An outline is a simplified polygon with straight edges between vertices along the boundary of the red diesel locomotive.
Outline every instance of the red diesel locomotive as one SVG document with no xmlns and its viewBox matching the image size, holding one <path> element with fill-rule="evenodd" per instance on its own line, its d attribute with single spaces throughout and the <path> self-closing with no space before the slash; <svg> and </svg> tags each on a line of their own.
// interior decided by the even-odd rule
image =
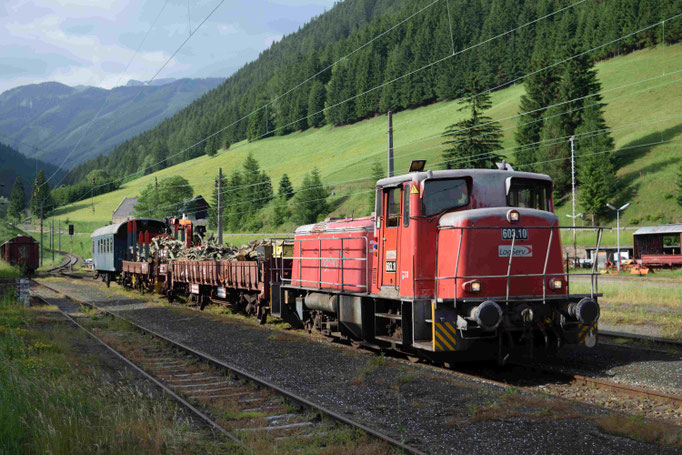
<svg viewBox="0 0 682 455">
<path fill-rule="evenodd" d="M 564 270 L 558 218 L 553 212 L 552 183 L 547 175 L 512 171 L 506 164 L 503 170 L 452 170 L 417 172 L 379 180 L 376 186 L 376 211 L 373 217 L 328 220 L 321 223 L 299 227 L 295 233 L 293 256 L 282 261 L 285 269 L 290 264 L 290 277 L 271 283 L 271 314 L 298 325 L 332 336 L 373 344 L 440 361 L 496 356 L 503 363 L 513 351 L 554 350 L 565 344 L 595 345 L 599 313 L 596 274 L 592 273 L 592 292 L 588 294 L 569 294 L 568 274 Z"/>
</svg>

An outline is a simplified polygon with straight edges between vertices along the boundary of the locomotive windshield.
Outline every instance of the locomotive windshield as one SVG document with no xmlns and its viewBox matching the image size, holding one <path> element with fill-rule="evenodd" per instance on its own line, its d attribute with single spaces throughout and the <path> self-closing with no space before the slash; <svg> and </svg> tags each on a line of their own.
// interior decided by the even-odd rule
<svg viewBox="0 0 682 455">
<path fill-rule="evenodd" d="M 469 193 L 467 184 L 465 179 L 445 179 L 441 180 L 425 180 L 424 194 L 422 201 L 423 206 L 422 210 L 424 216 L 431 216 L 456 208 L 462 207 L 469 204 Z"/>
<path fill-rule="evenodd" d="M 522 179 L 512 178 L 507 197 L 507 206 L 514 207 L 529 208 L 551 212 L 550 199 L 551 185 L 548 181 L 528 179 Z"/>
</svg>

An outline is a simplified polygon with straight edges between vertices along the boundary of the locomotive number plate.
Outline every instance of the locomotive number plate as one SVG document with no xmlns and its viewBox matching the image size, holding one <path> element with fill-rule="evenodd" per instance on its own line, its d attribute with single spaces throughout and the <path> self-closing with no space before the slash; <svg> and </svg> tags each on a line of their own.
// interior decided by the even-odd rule
<svg viewBox="0 0 682 455">
<path fill-rule="evenodd" d="M 514 237 L 514 231 L 516 240 L 528 240 L 528 228 L 501 228 L 502 236 L 502 240 L 512 240 Z"/>
<path fill-rule="evenodd" d="M 396 261 L 386 261 L 386 272 L 396 272 Z"/>
</svg>

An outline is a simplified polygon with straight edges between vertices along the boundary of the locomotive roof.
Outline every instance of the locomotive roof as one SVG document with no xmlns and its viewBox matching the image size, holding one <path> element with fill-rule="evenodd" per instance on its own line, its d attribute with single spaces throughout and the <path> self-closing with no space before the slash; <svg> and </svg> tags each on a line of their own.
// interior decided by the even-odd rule
<svg viewBox="0 0 682 455">
<path fill-rule="evenodd" d="M 108 225 L 97 229 L 91 234 L 91 238 L 99 237 L 105 235 L 115 235 L 119 232 L 120 228 L 128 223 L 128 221 L 124 221 L 124 222 Z M 148 221 L 155 222 L 160 224 L 164 224 L 162 221 L 154 219 L 146 218 L 141 218 L 139 219 L 134 219 L 129 221 L 143 222 Z"/>
<path fill-rule="evenodd" d="M 503 182 L 510 177 L 518 178 L 542 180 L 551 182 L 551 178 L 547 174 L 491 169 L 454 169 L 452 170 L 442 170 L 415 172 L 387 178 L 381 179 L 377 182 L 377 187 L 395 186 L 408 181 L 415 181 L 419 182 L 431 178 L 452 178 L 471 177 L 474 181 L 474 187 L 484 182 L 489 182 L 491 178 Z"/>
</svg>

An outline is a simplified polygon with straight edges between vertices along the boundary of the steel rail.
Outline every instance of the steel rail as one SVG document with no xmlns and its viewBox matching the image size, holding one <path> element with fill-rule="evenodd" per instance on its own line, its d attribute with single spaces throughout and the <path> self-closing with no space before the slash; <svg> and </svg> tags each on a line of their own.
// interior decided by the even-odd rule
<svg viewBox="0 0 682 455">
<path fill-rule="evenodd" d="M 248 450 L 244 443 L 214 421 L 200 410 L 184 399 L 169 388 L 119 352 L 78 322 L 71 316 L 62 310 L 57 306 L 58 311 L 68 320 L 81 329 L 121 360 L 156 385 L 178 402 L 190 410 L 213 429 L 218 431 L 243 448 Z M 33 296 L 49 305 L 49 301 L 39 296 Z M 95 307 L 93 304 L 89 306 Z M 56 290 L 49 288 L 57 292 Z"/>
<path fill-rule="evenodd" d="M 520 362 L 512 362 L 514 365 L 541 373 L 562 377 L 573 383 L 588 385 L 593 385 L 599 388 L 612 390 L 623 393 L 629 396 L 637 396 L 652 399 L 663 400 L 678 404 L 682 404 L 682 395 L 676 395 L 654 390 L 649 390 L 643 388 L 587 376 L 554 370 L 549 368 L 545 368 L 535 365 L 531 365 Z"/>
<path fill-rule="evenodd" d="M 426 453 L 392 437 L 353 420 L 339 413 L 307 399 L 293 392 L 286 390 L 271 382 L 256 376 L 236 366 L 216 358 L 209 354 L 202 352 L 183 343 L 171 339 L 151 329 L 142 326 L 114 312 L 109 311 L 89 302 L 84 301 L 44 284 L 39 284 L 53 291 L 64 295 L 77 303 L 97 309 L 113 317 L 121 319 L 141 331 L 162 340 L 171 345 L 232 374 L 274 391 L 278 394 L 288 399 L 306 407 L 317 411 L 335 420 L 360 430 L 408 453 L 418 455 L 426 455 Z"/>
</svg>

